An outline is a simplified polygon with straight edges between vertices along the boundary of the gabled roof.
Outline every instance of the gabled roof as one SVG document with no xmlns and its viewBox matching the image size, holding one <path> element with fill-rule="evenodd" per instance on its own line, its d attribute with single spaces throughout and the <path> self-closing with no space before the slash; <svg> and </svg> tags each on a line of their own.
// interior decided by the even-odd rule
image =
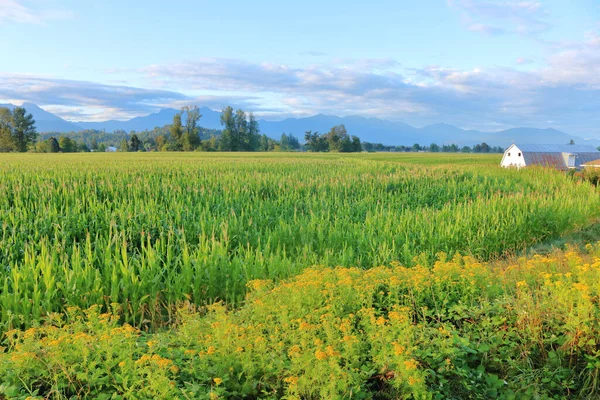
<svg viewBox="0 0 600 400">
<path fill-rule="evenodd" d="M 516 145 L 522 152 L 539 153 L 596 153 L 600 154 L 600 152 L 594 147 L 590 145 L 572 145 L 564 144 L 566 145 L 532 144 L 524 144 L 522 145 Z"/>
</svg>

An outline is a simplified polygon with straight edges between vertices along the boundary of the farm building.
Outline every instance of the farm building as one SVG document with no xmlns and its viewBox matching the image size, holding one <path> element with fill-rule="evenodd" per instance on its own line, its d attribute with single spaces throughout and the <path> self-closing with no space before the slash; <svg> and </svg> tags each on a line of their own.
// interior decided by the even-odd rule
<svg viewBox="0 0 600 400">
<path fill-rule="evenodd" d="M 515 167 L 519 168 L 528 166 L 537 165 L 564 170 L 575 168 L 580 168 L 585 164 L 600 158 L 600 152 L 592 146 L 586 145 L 520 145 L 512 144 L 505 152 L 501 164 L 502 167 Z"/>
</svg>

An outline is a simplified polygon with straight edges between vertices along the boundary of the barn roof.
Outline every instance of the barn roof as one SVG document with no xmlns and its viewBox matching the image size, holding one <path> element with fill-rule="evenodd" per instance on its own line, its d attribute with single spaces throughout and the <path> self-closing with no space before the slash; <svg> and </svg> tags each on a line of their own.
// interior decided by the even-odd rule
<svg viewBox="0 0 600 400">
<path fill-rule="evenodd" d="M 522 145 L 516 145 L 522 152 L 539 153 L 593 153 L 600 154 L 600 153 L 594 146 L 588 145 L 562 145 L 540 144 L 524 144 Z"/>
<path fill-rule="evenodd" d="M 566 164 L 563 156 L 561 152 L 533 152 L 524 150 L 520 148 L 524 152 L 523 157 L 526 165 L 538 165 L 560 169 L 566 169 Z"/>
</svg>

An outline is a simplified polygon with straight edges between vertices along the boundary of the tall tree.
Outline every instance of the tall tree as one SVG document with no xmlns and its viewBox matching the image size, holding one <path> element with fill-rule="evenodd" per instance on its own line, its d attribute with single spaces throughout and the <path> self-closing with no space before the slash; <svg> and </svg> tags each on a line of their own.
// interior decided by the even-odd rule
<svg viewBox="0 0 600 400">
<path fill-rule="evenodd" d="M 60 136 L 58 142 L 60 150 L 61 151 L 65 153 L 70 153 L 75 152 L 77 151 L 77 147 L 76 142 L 75 142 L 68 137 L 64 136 Z"/>
<path fill-rule="evenodd" d="M 290 149 L 288 137 L 284 132 L 281 136 L 280 141 L 280 147 L 281 151 L 286 151 Z"/>
<path fill-rule="evenodd" d="M 301 148 L 300 143 L 297 137 L 290 133 L 290 134 L 287 135 L 289 148 L 295 150 L 297 150 Z"/>
<path fill-rule="evenodd" d="M 173 122 L 169 129 L 170 135 L 171 135 L 171 139 L 177 149 L 180 149 L 180 145 L 183 134 L 183 129 L 182 122 L 181 113 L 177 113 L 173 118 Z"/>
<path fill-rule="evenodd" d="M 347 150 L 341 146 L 343 142 L 347 147 L 349 139 L 345 126 L 342 124 L 332 127 L 331 129 L 326 135 L 326 139 L 329 143 L 329 151 L 342 151 Z"/>
<path fill-rule="evenodd" d="M 235 136 L 235 129 L 234 112 L 232 106 L 226 106 L 222 111 L 220 119 L 221 124 L 223 127 L 220 145 L 220 151 L 236 151 L 237 138 Z"/>
<path fill-rule="evenodd" d="M 15 150 L 15 145 L 12 134 L 13 130 L 13 120 L 11 111 L 7 108 L 0 108 L 0 152 L 10 152 Z"/>
<path fill-rule="evenodd" d="M 234 119 L 234 129 L 235 133 L 234 137 L 238 140 L 235 146 L 235 151 L 250 151 L 248 124 L 246 113 L 242 110 L 238 109 L 235 114 Z"/>
<path fill-rule="evenodd" d="M 362 145 L 360 139 L 356 136 L 353 135 L 352 138 L 352 152 L 362 152 Z"/>
<path fill-rule="evenodd" d="M 140 150 L 141 142 L 137 135 L 138 134 L 133 133 L 130 138 L 129 148 L 131 152 L 136 152 Z"/>
<path fill-rule="evenodd" d="M 60 152 L 60 146 L 56 138 L 55 137 L 51 137 L 47 140 L 46 147 L 46 152 L 52 153 L 56 153 Z"/>
<path fill-rule="evenodd" d="M 254 114 L 251 111 L 249 115 L 248 126 L 248 133 L 249 137 L 248 140 L 250 151 L 254 151 L 258 150 L 260 139 L 260 130 L 259 125 L 255 118 Z"/>
<path fill-rule="evenodd" d="M 13 111 L 13 138 L 17 151 L 22 152 L 26 152 L 29 145 L 35 143 L 38 136 L 35 126 L 35 121 L 33 118 L 32 114 L 27 114 L 26 109 L 21 107 L 16 107 Z"/>
<path fill-rule="evenodd" d="M 120 152 L 128 152 L 129 150 L 129 148 L 127 140 L 124 137 L 120 142 L 118 150 Z"/>
<path fill-rule="evenodd" d="M 197 148 L 201 143 L 199 132 L 199 128 L 198 123 L 202 115 L 199 110 L 200 109 L 196 106 L 193 107 L 187 106 L 181 110 L 186 113 L 186 124 L 183 133 L 181 142 L 181 146 L 184 151 L 191 151 Z"/>
</svg>

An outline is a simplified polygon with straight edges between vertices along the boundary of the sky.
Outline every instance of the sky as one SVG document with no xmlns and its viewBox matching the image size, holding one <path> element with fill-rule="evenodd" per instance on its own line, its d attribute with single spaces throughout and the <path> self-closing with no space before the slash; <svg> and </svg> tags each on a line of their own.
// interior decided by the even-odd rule
<svg viewBox="0 0 600 400">
<path fill-rule="evenodd" d="M 600 0 L 426 0 L 418 1 L 378 0 L 365 1 L 307 0 L 298 3 L 267 0 L 218 2 L 201 0 L 90 1 L 72 0 L 0 0 L 0 104 L 30 102 L 71 121 L 98 121 L 146 115 L 166 107 L 205 106 L 218 110 L 227 105 L 243 108 L 264 119 L 277 120 L 289 117 L 303 117 L 321 113 L 342 116 L 355 115 L 401 121 L 417 126 L 445 122 L 464 128 L 492 131 L 521 126 L 553 128 L 591 138 L 600 138 Z"/>
</svg>

